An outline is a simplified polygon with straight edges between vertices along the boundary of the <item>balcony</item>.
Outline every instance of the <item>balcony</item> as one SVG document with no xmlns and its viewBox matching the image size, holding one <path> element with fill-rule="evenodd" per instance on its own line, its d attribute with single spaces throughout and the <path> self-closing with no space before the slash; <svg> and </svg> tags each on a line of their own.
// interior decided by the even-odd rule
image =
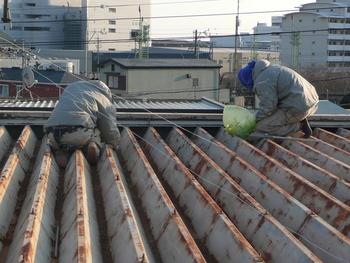
<svg viewBox="0 0 350 263">
<path fill-rule="evenodd" d="M 346 35 L 348 34 L 328 34 L 328 39 L 337 40 L 350 40 L 350 34 Z"/>
<path fill-rule="evenodd" d="M 350 51 L 350 45 L 328 45 L 328 51 Z"/>
<path fill-rule="evenodd" d="M 350 62 L 350 56 L 328 56 L 327 61 L 330 62 Z"/>
</svg>

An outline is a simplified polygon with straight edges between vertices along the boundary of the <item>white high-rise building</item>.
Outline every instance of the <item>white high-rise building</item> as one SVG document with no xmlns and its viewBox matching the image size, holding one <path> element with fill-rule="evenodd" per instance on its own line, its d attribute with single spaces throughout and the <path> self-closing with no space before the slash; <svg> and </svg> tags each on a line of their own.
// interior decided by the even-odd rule
<svg viewBox="0 0 350 263">
<path fill-rule="evenodd" d="M 281 49 L 281 60 L 282 64 L 298 69 L 312 68 L 341 67 L 350 67 L 350 0 L 317 0 L 316 2 L 305 4 L 301 6 L 298 12 L 290 13 L 284 16 L 282 22 Z"/>
<path fill-rule="evenodd" d="M 106 0 L 102 1 L 90 0 L 12 0 L 10 3 L 10 8 L 12 24 L 1 24 L 1 28 L 12 37 L 20 42 L 28 44 L 37 49 L 86 49 L 94 51 L 110 51 L 129 50 L 135 47 L 135 43 L 131 36 L 131 32 L 140 28 L 140 13 L 143 18 L 143 25 L 147 25 L 150 14 L 150 0 Z"/>
</svg>

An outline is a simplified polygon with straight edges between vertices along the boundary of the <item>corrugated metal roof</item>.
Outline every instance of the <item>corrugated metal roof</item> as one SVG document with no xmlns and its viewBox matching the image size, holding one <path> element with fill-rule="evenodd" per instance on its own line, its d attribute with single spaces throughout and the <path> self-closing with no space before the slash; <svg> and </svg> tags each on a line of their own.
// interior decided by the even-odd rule
<svg viewBox="0 0 350 263">
<path fill-rule="evenodd" d="M 199 100 L 168 100 L 170 101 L 162 100 L 136 100 L 138 99 L 130 100 L 115 100 L 114 102 L 117 112 L 145 112 L 149 111 L 156 112 L 185 112 L 192 113 L 196 112 L 215 113 L 222 113 L 224 105 L 220 103 L 206 98 L 203 98 Z M 14 110 L 31 110 L 35 111 L 39 110 L 50 111 L 55 107 L 59 100 L 47 99 L 34 100 L 26 99 L 0 99 L 0 109 L 3 110 L 9 109 Z"/>
<path fill-rule="evenodd" d="M 104 149 L 98 165 L 92 168 L 79 150 L 73 154 L 65 171 L 59 170 L 45 139 L 40 139 L 29 126 L 25 126 L 18 138 L 12 138 L 13 127 L 0 127 L 0 157 L 1 161 L 0 194 L 0 262 L 147 262 L 350 262 L 350 130 L 339 129 L 333 133 L 322 129 L 315 129 L 312 140 L 293 140 L 281 142 L 266 141 L 259 149 L 245 141 L 228 135 L 220 128 L 205 129 L 198 127 L 190 132 L 174 128 L 153 128 L 137 129 L 123 128 L 119 153 L 109 148 Z"/>
</svg>

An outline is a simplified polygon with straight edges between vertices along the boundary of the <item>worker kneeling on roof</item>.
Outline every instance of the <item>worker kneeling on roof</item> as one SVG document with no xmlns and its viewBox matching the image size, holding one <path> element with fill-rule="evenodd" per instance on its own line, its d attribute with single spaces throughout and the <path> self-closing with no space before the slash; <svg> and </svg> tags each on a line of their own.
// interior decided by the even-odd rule
<svg viewBox="0 0 350 263">
<path fill-rule="evenodd" d="M 284 66 L 270 64 L 267 60 L 252 61 L 238 72 L 238 77 L 242 85 L 255 93 L 260 101 L 259 108 L 256 114 L 257 123 L 255 132 L 251 136 L 261 133 L 278 136 L 286 136 L 301 130 L 304 132 L 306 138 L 311 136 L 312 131 L 306 118 L 316 112 L 319 99 L 316 91 L 313 85 L 296 72 Z"/>
<path fill-rule="evenodd" d="M 95 164 L 98 160 L 103 142 L 110 145 L 116 150 L 120 135 L 116 122 L 115 110 L 112 101 L 112 95 L 109 89 L 102 81 L 94 81 L 80 81 L 72 83 L 66 87 L 57 105 L 53 111 L 45 127 L 51 147 L 55 152 L 56 161 L 60 167 L 65 167 L 67 162 L 67 155 L 77 149 L 82 149 L 86 157 L 91 164 Z"/>
</svg>

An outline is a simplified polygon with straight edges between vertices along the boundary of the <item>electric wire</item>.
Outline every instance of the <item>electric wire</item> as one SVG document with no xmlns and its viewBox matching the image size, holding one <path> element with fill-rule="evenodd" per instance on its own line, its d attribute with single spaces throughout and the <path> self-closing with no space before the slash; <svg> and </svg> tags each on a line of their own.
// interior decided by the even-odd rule
<svg viewBox="0 0 350 263">
<path fill-rule="evenodd" d="M 98 5 L 84 6 L 35 6 L 31 8 L 10 8 L 10 10 L 14 10 L 29 11 L 44 9 L 44 10 L 53 9 L 57 10 L 62 9 L 66 10 L 67 9 L 73 9 L 77 8 L 84 9 L 89 8 L 87 9 L 94 8 L 105 8 L 118 7 L 147 6 L 165 5 L 182 4 L 196 3 L 213 2 L 217 2 L 222 0 L 190 0 L 188 1 L 176 1 L 162 2 L 142 3 L 133 3 L 105 5 L 105 4 Z"/>
<path fill-rule="evenodd" d="M 87 43 L 91 44 L 104 43 L 110 43 L 131 42 L 135 42 L 135 40 L 130 38 L 118 38 L 116 39 L 98 39 L 100 40 L 94 39 L 89 41 L 83 40 L 78 41 L 74 40 L 60 41 L 31 41 L 24 44 L 27 45 L 37 45 L 44 44 L 42 45 L 55 44 L 61 44 L 68 43 L 66 44 L 78 43 L 87 44 Z M 270 35 L 283 35 L 300 33 L 321 32 L 329 32 L 329 28 L 323 29 L 311 29 L 299 30 L 285 31 L 281 32 L 281 31 L 261 33 L 238 34 L 237 37 L 261 36 Z M 155 41 L 178 40 L 184 40 L 193 39 L 193 36 L 175 36 L 177 37 L 158 38 L 152 37 L 147 40 L 151 41 Z M 224 34 L 222 35 L 214 35 L 217 37 L 236 37 L 236 34 Z M 208 36 L 198 36 L 198 39 L 208 39 Z M 350 26 L 349 28 L 344 28 L 341 30 L 350 30 Z M 5 44 L 6 42 L 1 41 L 0 44 Z M 312 37 L 316 35 L 314 35 L 307 35 Z M 323 35 L 317 35 L 320 36 L 325 36 Z"/>
<path fill-rule="evenodd" d="M 235 12 L 227 12 L 223 13 L 219 13 L 197 14 L 178 15 L 156 16 L 143 16 L 143 19 L 164 19 L 187 18 L 204 17 L 221 16 L 235 16 L 239 13 Z M 298 11 L 300 9 L 283 9 L 281 10 L 275 10 L 253 11 L 243 11 L 238 14 L 240 15 L 254 15 L 259 14 L 282 13 Z M 100 19 L 69 19 L 65 20 L 61 19 L 53 20 L 40 20 L 40 22 L 46 22 L 59 23 L 67 21 L 97 21 L 112 20 L 109 18 L 102 18 Z M 324 8 L 305 8 L 300 11 L 314 11 L 317 15 L 323 14 L 316 11 L 319 10 L 341 9 L 345 9 L 346 7 L 326 7 Z M 139 20 L 139 17 L 120 17 L 118 18 L 112 18 L 115 20 Z M 13 21 L 10 23 L 33 23 L 33 21 L 28 21 L 25 20 L 21 21 Z M 81 8 L 84 9 L 84 7 Z"/>
</svg>

